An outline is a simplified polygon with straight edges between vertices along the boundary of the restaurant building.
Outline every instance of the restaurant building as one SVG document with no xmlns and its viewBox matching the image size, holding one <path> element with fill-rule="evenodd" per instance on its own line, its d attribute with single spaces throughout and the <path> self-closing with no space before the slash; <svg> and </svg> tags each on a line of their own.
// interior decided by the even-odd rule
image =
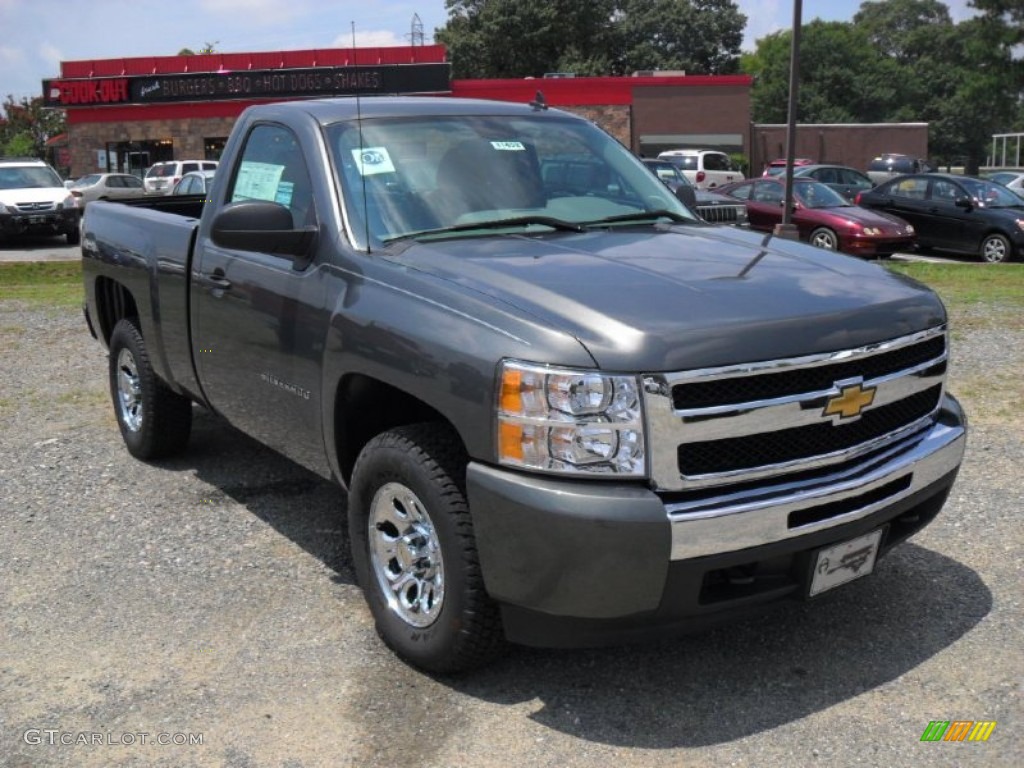
<svg viewBox="0 0 1024 768">
<path fill-rule="evenodd" d="M 60 77 L 43 81 L 44 105 L 67 110 L 67 167 L 60 170 L 72 177 L 105 170 L 138 173 L 156 162 L 175 159 L 218 159 L 235 120 L 246 107 L 260 102 L 353 95 L 429 94 L 528 102 L 541 90 L 547 105 L 578 113 L 596 122 L 636 153 L 651 156 L 666 148 L 697 146 L 747 154 L 750 143 L 750 76 L 689 76 L 677 73 L 640 73 L 631 77 L 549 77 L 541 79 L 452 80 L 444 45 L 409 46 L 152 57 L 61 62 Z"/>
</svg>

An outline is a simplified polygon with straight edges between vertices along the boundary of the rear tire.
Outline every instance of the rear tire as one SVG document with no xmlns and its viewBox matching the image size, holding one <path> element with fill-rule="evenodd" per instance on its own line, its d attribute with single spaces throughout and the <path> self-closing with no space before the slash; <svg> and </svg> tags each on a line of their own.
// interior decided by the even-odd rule
<svg viewBox="0 0 1024 768">
<path fill-rule="evenodd" d="M 116 416 L 123 439 L 130 454 L 139 459 L 148 460 L 166 457 L 181 452 L 187 443 L 191 430 L 192 404 L 189 399 L 171 391 L 156 375 L 149 360 L 144 341 L 135 318 L 125 318 L 116 324 L 109 343 L 109 383 Z"/>
<path fill-rule="evenodd" d="M 1010 261 L 1012 257 L 1012 248 L 1009 240 L 1004 235 L 998 234 L 990 234 L 984 238 L 981 244 L 980 253 L 983 260 L 988 263 L 1005 263 Z"/>
<path fill-rule="evenodd" d="M 348 509 L 350 539 L 355 570 L 381 638 L 396 654 L 416 666 L 431 673 L 455 673 L 481 666 L 493 659 L 505 645 L 498 608 L 485 591 L 464 487 L 467 458 L 458 437 L 442 424 L 420 424 L 396 428 L 375 437 L 361 451 L 353 471 Z"/>
<path fill-rule="evenodd" d="M 824 227 L 820 227 L 812 232 L 809 239 L 810 244 L 821 248 L 834 251 L 838 251 L 838 238 L 835 232 L 828 228 Z"/>
</svg>

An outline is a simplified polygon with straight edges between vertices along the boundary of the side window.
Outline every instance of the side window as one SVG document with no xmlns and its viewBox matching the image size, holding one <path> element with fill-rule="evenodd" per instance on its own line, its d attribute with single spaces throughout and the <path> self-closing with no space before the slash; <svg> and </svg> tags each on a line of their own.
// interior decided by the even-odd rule
<svg viewBox="0 0 1024 768">
<path fill-rule="evenodd" d="M 105 184 L 108 188 L 123 188 L 124 184 L 122 178 L 118 176 L 107 176 Z"/>
<path fill-rule="evenodd" d="M 201 164 L 203 170 L 216 170 L 217 164 L 213 162 L 204 162 Z"/>
<path fill-rule="evenodd" d="M 895 196 L 899 197 L 919 200 L 923 200 L 926 196 L 927 180 L 918 178 L 905 178 L 889 186 L 889 193 Z"/>
<path fill-rule="evenodd" d="M 763 182 L 759 182 L 754 184 L 755 188 L 753 196 L 754 201 L 764 203 L 777 205 L 783 201 L 783 186 L 779 184 Z"/>
<path fill-rule="evenodd" d="M 261 200 L 276 202 L 291 209 L 295 228 L 300 228 L 316 222 L 311 184 L 307 166 L 297 140 L 292 132 L 280 125 L 263 124 L 253 128 L 248 137 L 229 192 L 228 201 Z"/>
<path fill-rule="evenodd" d="M 719 153 L 708 153 L 703 156 L 705 170 L 714 171 L 726 171 L 730 170 L 730 164 L 727 156 Z"/>
<path fill-rule="evenodd" d="M 854 186 L 863 189 L 870 189 L 873 185 L 870 179 L 862 174 L 851 169 L 844 169 L 841 174 L 843 184 Z"/>
<path fill-rule="evenodd" d="M 819 181 L 828 184 L 832 184 L 839 183 L 837 176 L 836 168 L 821 168 L 813 172 L 812 177 Z"/>
<path fill-rule="evenodd" d="M 934 199 L 952 203 L 961 193 L 960 189 L 953 183 L 942 179 L 932 181 L 931 197 Z"/>
<path fill-rule="evenodd" d="M 195 171 L 199 169 L 199 164 L 194 162 L 187 162 L 182 164 L 182 175 L 191 172 Z"/>
</svg>

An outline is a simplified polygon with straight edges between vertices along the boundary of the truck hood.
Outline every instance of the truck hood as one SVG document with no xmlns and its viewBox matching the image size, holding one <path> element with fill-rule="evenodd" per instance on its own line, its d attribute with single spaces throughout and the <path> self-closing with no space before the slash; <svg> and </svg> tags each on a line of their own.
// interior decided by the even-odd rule
<svg viewBox="0 0 1024 768">
<path fill-rule="evenodd" d="M 601 369 L 625 371 L 671 371 L 805 355 L 856 347 L 945 323 L 945 311 L 937 297 L 923 285 L 860 260 L 785 240 L 728 227 L 660 226 L 567 234 L 477 237 L 415 243 L 380 256 L 478 292 L 578 338 Z"/>
</svg>

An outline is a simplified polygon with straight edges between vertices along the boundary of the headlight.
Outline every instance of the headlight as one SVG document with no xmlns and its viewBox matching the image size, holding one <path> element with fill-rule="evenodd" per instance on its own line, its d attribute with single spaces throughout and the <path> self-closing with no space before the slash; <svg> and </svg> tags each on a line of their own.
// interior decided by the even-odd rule
<svg viewBox="0 0 1024 768">
<path fill-rule="evenodd" d="M 0 214 L 4 214 L 8 213 L 8 211 L 6 207 L 1 203 L 0 204 Z"/>
<path fill-rule="evenodd" d="M 1022 231 L 1024 231 L 1024 219 L 1016 219 L 1015 222 L 1016 226 Z"/>
<path fill-rule="evenodd" d="M 906 235 L 907 234 L 911 235 L 915 234 L 915 230 L 913 226 L 911 224 L 907 224 L 905 228 Z"/>
<path fill-rule="evenodd" d="M 78 208 L 78 199 L 72 195 L 67 196 L 62 203 L 62 207 L 66 209 L 69 208 Z"/>
<path fill-rule="evenodd" d="M 635 376 L 612 376 L 593 371 L 559 369 L 513 361 L 503 361 L 499 371 L 499 395 L 497 422 L 499 462 L 503 464 L 529 469 L 566 474 L 589 473 L 636 477 L 645 477 L 645 446 L 638 380 Z"/>
<path fill-rule="evenodd" d="M 881 234 L 882 230 L 876 227 L 864 227 L 863 231 L 865 235 L 872 236 L 877 236 Z"/>
</svg>

